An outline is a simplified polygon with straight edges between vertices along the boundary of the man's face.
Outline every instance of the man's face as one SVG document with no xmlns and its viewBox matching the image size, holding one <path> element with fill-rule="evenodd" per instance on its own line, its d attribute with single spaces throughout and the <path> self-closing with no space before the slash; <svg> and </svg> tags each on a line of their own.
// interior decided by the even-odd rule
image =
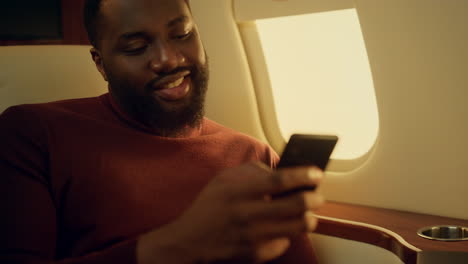
<svg viewBox="0 0 468 264">
<path fill-rule="evenodd" d="M 188 127 L 194 127 L 198 125 L 203 115 L 203 107 L 208 78 L 207 61 L 198 31 L 186 2 L 182 0 L 104 0 L 101 7 L 100 18 L 98 25 L 98 49 L 92 49 L 93 58 L 100 72 L 109 83 L 109 88 L 112 95 L 123 109 L 132 117 L 156 130 L 158 134 L 165 136 L 176 136 Z"/>
</svg>

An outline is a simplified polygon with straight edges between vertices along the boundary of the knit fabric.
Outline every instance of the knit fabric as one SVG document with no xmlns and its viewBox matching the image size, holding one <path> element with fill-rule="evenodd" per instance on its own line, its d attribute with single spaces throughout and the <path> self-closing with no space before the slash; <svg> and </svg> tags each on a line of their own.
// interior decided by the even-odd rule
<svg viewBox="0 0 468 264">
<path fill-rule="evenodd" d="M 0 221 L 0 262 L 7 261 L 22 263 L 69 263 L 136 263 L 136 239 L 138 235 L 173 221 L 187 208 L 207 183 L 221 170 L 252 161 L 261 161 L 274 168 L 279 158 L 270 147 L 248 136 L 222 126 L 205 118 L 200 128 L 183 138 L 166 138 L 155 135 L 151 130 L 128 117 L 116 105 L 108 93 L 98 97 L 68 100 L 42 104 L 24 105 L 8 108 L 0 117 L 0 210 L 2 214 Z M 301 258 L 306 263 L 310 263 L 312 251 L 306 240 L 300 240 L 283 259 L 286 264 Z"/>
</svg>

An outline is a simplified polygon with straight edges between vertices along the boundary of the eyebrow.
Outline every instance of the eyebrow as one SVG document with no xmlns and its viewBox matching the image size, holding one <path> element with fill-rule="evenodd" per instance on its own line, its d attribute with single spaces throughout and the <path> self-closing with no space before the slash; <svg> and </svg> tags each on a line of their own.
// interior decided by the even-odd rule
<svg viewBox="0 0 468 264">
<path fill-rule="evenodd" d="M 126 40 L 140 38 L 146 38 L 147 36 L 144 32 L 140 31 L 136 32 L 129 32 L 122 34 L 119 38 L 119 40 Z M 172 27 L 179 23 L 181 23 L 185 22 L 189 20 L 189 17 L 185 15 L 183 15 L 174 19 L 173 19 L 167 23 L 167 27 Z"/>
<path fill-rule="evenodd" d="M 130 32 L 122 34 L 119 38 L 119 40 L 126 40 L 140 38 L 146 38 L 146 34 L 143 32 Z"/>
<path fill-rule="evenodd" d="M 179 23 L 181 23 L 185 22 L 189 20 L 189 17 L 185 15 L 183 15 L 181 16 L 176 18 L 168 22 L 167 25 L 169 27 L 171 27 Z"/>
</svg>

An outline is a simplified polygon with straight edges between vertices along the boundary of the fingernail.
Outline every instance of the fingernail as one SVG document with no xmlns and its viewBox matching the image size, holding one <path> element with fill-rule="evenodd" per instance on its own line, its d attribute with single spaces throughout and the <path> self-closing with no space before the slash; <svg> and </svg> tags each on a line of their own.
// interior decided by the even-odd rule
<svg viewBox="0 0 468 264">
<path fill-rule="evenodd" d="M 317 220 L 315 214 L 311 211 L 306 211 L 304 215 L 306 222 L 308 226 L 309 231 L 311 231 L 315 229 L 317 225 Z"/>
<path fill-rule="evenodd" d="M 311 219 L 315 218 L 315 214 L 311 211 L 310 212 L 309 210 L 305 212 L 305 218 L 308 220 L 313 220 Z"/>
<path fill-rule="evenodd" d="M 317 206 L 318 208 L 315 209 L 319 209 L 320 206 L 321 208 L 325 203 L 326 202 L 324 196 L 320 195 L 319 196 L 317 200 Z"/>
<path fill-rule="evenodd" d="M 314 168 L 315 169 L 309 169 L 308 172 L 308 177 L 313 180 L 319 179 L 322 178 L 323 174 L 322 171 L 319 170 Z"/>
</svg>

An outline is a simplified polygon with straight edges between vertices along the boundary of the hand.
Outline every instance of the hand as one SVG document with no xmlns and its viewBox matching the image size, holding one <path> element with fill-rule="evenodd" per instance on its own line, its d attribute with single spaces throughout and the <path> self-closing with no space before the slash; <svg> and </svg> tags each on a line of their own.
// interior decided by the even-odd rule
<svg viewBox="0 0 468 264">
<path fill-rule="evenodd" d="M 323 176 L 321 169 L 308 167 L 284 169 L 273 171 L 262 164 L 253 163 L 236 168 L 226 170 L 212 180 L 203 190 L 187 211 L 175 221 L 141 237 L 138 246 L 137 253 L 142 263 L 150 259 L 162 263 L 183 263 L 187 262 L 206 263 L 262 263 L 273 259 L 283 254 L 289 246 L 289 238 L 315 229 L 317 221 L 312 212 L 323 204 L 323 197 L 315 191 L 304 191 L 281 196 L 276 195 L 302 187 L 318 186 Z"/>
</svg>

